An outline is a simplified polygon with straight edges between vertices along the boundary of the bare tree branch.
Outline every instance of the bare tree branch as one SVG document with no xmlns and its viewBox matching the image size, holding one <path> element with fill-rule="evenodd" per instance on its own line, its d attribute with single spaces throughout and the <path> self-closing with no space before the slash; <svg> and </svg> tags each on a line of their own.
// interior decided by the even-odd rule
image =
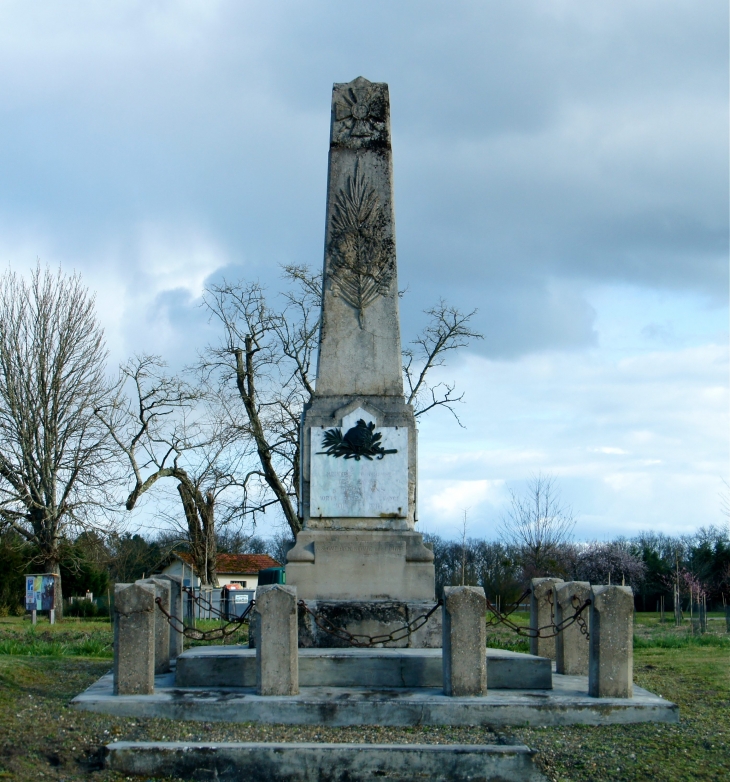
<svg viewBox="0 0 730 782">
<path fill-rule="evenodd" d="M 439 406 L 449 409 L 461 427 L 461 423 L 453 407 L 454 403 L 462 401 L 464 395 L 452 396 L 455 388 L 453 384 L 442 382 L 430 387 L 427 379 L 432 370 L 445 364 L 447 354 L 468 346 L 472 339 L 483 339 L 483 335 L 471 327 L 470 323 L 477 310 L 465 313 L 449 305 L 442 298 L 437 305 L 425 311 L 430 320 L 420 334 L 403 351 L 403 369 L 407 390 L 406 394 L 408 403 L 413 405 L 416 417 L 422 415 Z"/>
</svg>

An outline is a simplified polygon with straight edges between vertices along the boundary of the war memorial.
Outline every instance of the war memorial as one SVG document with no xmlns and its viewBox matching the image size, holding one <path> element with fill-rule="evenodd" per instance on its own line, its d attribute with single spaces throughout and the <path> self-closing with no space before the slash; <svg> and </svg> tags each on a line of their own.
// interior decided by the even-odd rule
<svg viewBox="0 0 730 782">
<path fill-rule="evenodd" d="M 316 391 L 302 416 L 300 516 L 304 525 L 286 562 L 286 584 L 259 586 L 250 618 L 251 646 L 199 646 L 182 651 L 183 589 L 173 577 L 115 586 L 115 669 L 72 701 L 77 708 L 116 714 L 191 720 L 344 726 L 505 725 L 592 725 L 678 721 L 677 706 L 633 685 L 632 629 L 633 597 L 628 587 L 534 578 L 531 587 L 530 655 L 486 648 L 486 616 L 501 618 L 479 587 L 453 586 L 435 595 L 433 555 L 417 531 L 417 432 L 414 415 L 403 396 L 388 86 L 361 78 L 333 87 L 322 305 Z M 309 780 L 423 779 L 542 780 L 531 749 L 519 744 L 454 745 L 117 743 L 107 747 L 107 765 L 125 774 L 174 775 L 192 779 Z"/>
</svg>

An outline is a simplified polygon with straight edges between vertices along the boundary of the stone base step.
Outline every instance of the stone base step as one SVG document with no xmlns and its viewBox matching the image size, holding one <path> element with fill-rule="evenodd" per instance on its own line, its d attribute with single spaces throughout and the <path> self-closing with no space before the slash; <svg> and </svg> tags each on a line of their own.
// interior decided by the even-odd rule
<svg viewBox="0 0 730 782">
<path fill-rule="evenodd" d="M 193 780 L 217 780 L 224 782 L 318 782 L 324 778 L 330 782 L 362 782 L 385 779 L 405 782 L 420 779 L 436 782 L 464 782 L 468 780 L 534 782 L 545 782 L 546 778 L 537 769 L 534 762 L 535 752 L 523 745 L 438 745 L 270 743 L 117 742 L 106 746 L 106 767 L 118 773 L 148 777 L 172 776 Z"/>
<path fill-rule="evenodd" d="M 299 682 L 301 687 L 326 686 L 330 687 L 409 688 L 427 687 L 442 688 L 442 664 L 441 649 L 407 649 L 387 648 L 365 649 L 303 649 L 299 650 Z M 182 687 L 256 687 L 256 650 L 238 646 L 207 646 L 188 649 L 177 660 L 176 685 Z M 487 649 L 487 689 L 519 689 L 542 690 L 553 688 L 551 659 L 498 649 Z"/>
<path fill-rule="evenodd" d="M 173 673 L 155 676 L 155 694 L 114 696 L 111 671 L 72 700 L 72 706 L 78 709 L 124 717 L 158 717 L 168 719 L 245 723 L 332 725 L 337 726 L 367 725 L 400 726 L 431 725 L 539 726 L 580 724 L 593 725 L 650 722 L 676 723 L 680 719 L 678 706 L 635 686 L 631 699 L 589 697 L 587 677 L 553 675 L 553 690 L 490 690 L 486 697 L 449 697 L 439 688 L 370 688 L 303 687 L 297 696 L 257 696 L 254 688 L 208 687 L 183 688 L 176 685 Z"/>
</svg>

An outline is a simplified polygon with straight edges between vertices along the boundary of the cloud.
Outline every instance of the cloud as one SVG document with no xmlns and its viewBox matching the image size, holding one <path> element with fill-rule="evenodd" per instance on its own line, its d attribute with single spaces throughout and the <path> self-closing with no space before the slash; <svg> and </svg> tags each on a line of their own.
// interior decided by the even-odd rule
<svg viewBox="0 0 730 782">
<path fill-rule="evenodd" d="M 424 480 L 419 487 L 425 496 L 424 510 L 429 519 L 437 518 L 439 529 L 462 521 L 465 511 L 467 515 L 467 521 L 477 513 L 477 509 L 485 504 L 496 505 L 504 500 L 504 480 L 432 480 Z"/>
<path fill-rule="evenodd" d="M 459 430 L 445 414 L 434 414 L 420 423 L 421 520 L 427 530 L 451 533 L 439 499 L 444 488 L 454 486 L 454 498 L 459 498 L 459 488 L 501 481 L 504 488 L 500 503 L 476 505 L 474 526 L 493 536 L 508 489 L 522 491 L 529 476 L 541 471 L 556 475 L 565 500 L 574 506 L 579 521 L 576 534 L 581 537 L 620 531 L 627 535 L 649 528 L 678 533 L 723 520 L 717 496 L 728 467 L 727 438 L 728 416 L 728 348 L 726 343 L 640 352 L 634 355 L 611 351 L 610 343 L 604 350 L 528 356 L 516 361 L 491 361 L 475 355 L 442 371 L 465 394 L 466 404 L 459 414 L 467 430 Z"/>
<path fill-rule="evenodd" d="M 544 465 L 558 473 L 592 527 L 630 529 L 643 522 L 672 527 L 710 518 L 713 475 L 726 473 L 725 405 L 728 280 L 728 4 L 675 0 L 600 3 L 401 0 L 282 2 L 111 2 L 19 3 L 0 4 L 0 259 L 20 269 L 41 261 L 81 271 L 96 296 L 115 362 L 135 352 L 160 352 L 174 367 L 190 362 L 213 334 L 199 303 L 204 281 L 239 275 L 278 289 L 281 263 L 322 264 L 331 83 L 360 76 L 390 82 L 400 286 L 410 288 L 401 305 L 406 342 L 423 322 L 422 310 L 443 297 L 465 310 L 478 309 L 474 324 L 486 338 L 447 371 L 467 389 L 466 434 L 443 425 L 438 415 L 423 424 L 422 507 L 426 523 L 435 524 L 449 502 L 471 497 L 488 526 L 496 508 L 482 483 L 514 487 L 532 470 Z"/>
</svg>

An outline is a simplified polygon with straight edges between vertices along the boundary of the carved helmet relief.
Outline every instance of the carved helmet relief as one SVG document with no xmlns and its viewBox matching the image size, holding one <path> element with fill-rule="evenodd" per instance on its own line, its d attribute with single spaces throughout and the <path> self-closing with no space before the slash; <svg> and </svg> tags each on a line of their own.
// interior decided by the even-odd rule
<svg viewBox="0 0 730 782">
<path fill-rule="evenodd" d="M 332 215 L 329 247 L 330 263 L 330 278 L 333 291 L 358 311 L 359 324 L 363 328 L 363 311 L 380 296 L 387 294 L 395 273 L 395 249 L 393 240 L 386 233 L 386 221 L 375 189 L 362 176 L 356 162 L 354 174 L 347 177 L 346 185 L 337 192 Z"/>
</svg>

